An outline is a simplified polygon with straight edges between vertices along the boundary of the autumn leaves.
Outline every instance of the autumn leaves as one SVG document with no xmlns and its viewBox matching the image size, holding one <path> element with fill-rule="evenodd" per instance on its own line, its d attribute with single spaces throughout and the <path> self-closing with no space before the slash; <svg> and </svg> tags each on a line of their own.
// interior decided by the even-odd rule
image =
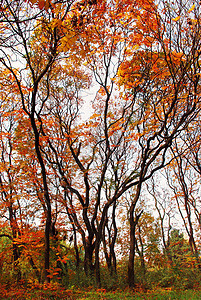
<svg viewBox="0 0 201 300">
<path fill-rule="evenodd" d="M 107 259 L 109 268 L 116 272 L 115 244 L 118 232 L 116 224 L 116 206 L 121 204 L 124 194 L 131 189 L 135 190 L 134 197 L 130 199 L 128 216 L 130 240 L 129 271 L 128 282 L 130 287 L 134 286 L 135 229 L 142 213 L 134 214 L 139 199 L 143 183 L 152 177 L 155 172 L 165 167 L 172 159 L 169 149 L 198 114 L 200 109 L 200 33 L 199 16 L 195 7 L 178 7 L 197 18 L 193 32 L 187 25 L 186 16 L 171 21 L 175 11 L 168 8 L 165 2 L 159 7 L 149 1 L 115 1 L 61 1 L 57 2 L 47 1 L 3 1 L 0 16 L 2 40 L 1 45 L 1 87 L 1 155 L 3 159 L 1 179 L 2 208 L 8 220 L 5 224 L 6 231 L 12 229 L 15 241 L 13 250 L 14 260 L 20 259 L 20 241 L 15 239 L 24 236 L 26 227 L 40 237 L 40 244 L 44 242 L 44 264 L 42 268 L 40 259 L 31 252 L 32 266 L 42 273 L 43 280 L 50 281 L 49 269 L 58 271 L 58 260 L 50 256 L 51 249 L 58 250 L 62 262 L 61 240 L 65 231 L 73 233 L 77 268 L 81 263 L 82 258 L 86 275 L 95 274 L 97 284 L 101 285 L 100 274 L 100 252 L 103 243 L 105 251 L 109 248 L 111 260 Z M 83 122 L 81 115 L 82 95 L 95 81 L 98 85 L 95 98 L 87 100 L 92 103 L 93 113 L 87 122 Z M 14 48 L 7 42 L 10 37 L 16 38 Z M 11 93 L 4 81 L 9 79 L 12 83 Z M 78 250 L 78 245 L 82 245 L 84 252 L 83 258 Z M 16 172 L 20 179 L 17 183 L 12 175 Z M 112 231 L 105 235 L 108 223 Z M 40 223 L 42 229 L 38 230 L 36 223 Z M 26 210 L 21 209 L 27 200 Z M 22 14 L 26 7 L 27 15 Z M 33 217 L 27 220 L 26 214 Z"/>
</svg>

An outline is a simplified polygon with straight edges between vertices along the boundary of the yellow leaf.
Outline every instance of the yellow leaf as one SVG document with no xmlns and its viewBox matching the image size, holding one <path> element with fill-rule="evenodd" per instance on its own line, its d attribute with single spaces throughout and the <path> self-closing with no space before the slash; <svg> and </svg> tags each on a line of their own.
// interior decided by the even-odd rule
<svg viewBox="0 0 201 300">
<path fill-rule="evenodd" d="M 195 3 L 190 9 L 188 12 L 189 13 L 194 10 L 195 6 Z"/>
<path fill-rule="evenodd" d="M 94 113 L 90 118 L 90 120 L 91 120 L 97 117 L 101 116 L 101 114 Z"/>
<path fill-rule="evenodd" d="M 175 22 L 179 20 L 181 17 L 182 16 L 179 16 L 173 19 L 172 20 L 172 21 L 176 21 Z"/>
</svg>

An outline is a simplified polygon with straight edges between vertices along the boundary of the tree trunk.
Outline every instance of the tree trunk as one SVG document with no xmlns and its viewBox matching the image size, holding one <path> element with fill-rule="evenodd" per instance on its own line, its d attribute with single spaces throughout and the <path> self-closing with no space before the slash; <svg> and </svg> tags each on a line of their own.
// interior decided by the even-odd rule
<svg viewBox="0 0 201 300">
<path fill-rule="evenodd" d="M 50 278 L 48 277 L 50 264 L 50 259 L 49 255 L 50 251 L 50 238 L 51 220 L 51 210 L 48 210 L 47 213 L 45 229 L 45 251 L 44 255 L 45 265 L 45 282 L 49 283 L 50 282 Z"/>
<path fill-rule="evenodd" d="M 29 260 L 30 264 L 35 272 L 36 276 L 38 278 L 39 284 L 41 281 L 41 275 L 32 258 L 31 256 Z"/>
<path fill-rule="evenodd" d="M 136 216 L 134 220 L 134 213 L 136 205 L 140 195 L 141 185 L 141 183 L 140 183 L 137 188 L 136 194 L 130 208 L 129 216 L 130 230 L 130 247 L 129 251 L 128 270 L 128 284 L 130 288 L 134 288 L 135 284 L 134 271 L 134 266 L 135 250 L 136 240 L 135 236 L 135 232 L 136 226 L 141 215 L 143 211 L 142 211 L 137 215 Z"/>
<path fill-rule="evenodd" d="M 50 278 L 48 277 L 50 264 L 49 258 L 50 246 L 50 242 L 51 222 L 51 204 L 48 186 L 47 179 L 47 174 L 44 161 L 42 155 L 40 148 L 39 136 L 39 132 L 36 123 L 34 116 L 34 113 L 29 115 L 31 122 L 31 123 L 35 138 L 35 149 L 38 161 L 40 166 L 43 183 L 43 187 L 44 195 L 46 206 L 46 213 L 45 234 L 45 241 L 44 262 L 44 268 L 45 266 L 44 275 L 44 281 L 48 283 L 50 282 Z"/>
<path fill-rule="evenodd" d="M 115 244 L 117 236 L 117 230 L 115 218 L 115 210 L 113 206 L 112 225 L 109 227 L 108 223 L 108 219 L 106 217 L 106 221 L 104 225 L 102 237 L 103 247 L 103 249 L 107 265 L 109 271 L 111 276 L 113 276 L 114 272 L 116 275 L 116 255 L 114 249 Z M 108 254 L 107 248 L 107 244 L 105 235 L 106 235 L 105 231 L 107 228 L 108 238 L 109 252 Z M 112 237 L 112 226 L 113 224 L 114 229 L 113 230 L 114 232 Z"/>
<path fill-rule="evenodd" d="M 20 255 L 18 245 L 13 242 L 12 246 L 13 252 L 13 257 L 14 263 L 13 261 L 14 272 L 14 276 L 18 283 L 21 279 L 21 271 L 19 267 L 19 259 Z M 14 212 L 13 211 L 12 204 L 10 204 L 9 209 L 9 216 L 10 224 L 12 232 L 13 240 L 15 240 L 20 233 L 17 222 L 15 218 Z"/>
<path fill-rule="evenodd" d="M 96 284 L 99 289 L 101 286 L 100 270 L 99 252 L 100 246 L 100 239 L 99 237 L 97 241 L 96 239 L 95 255 L 95 274 Z"/>
<path fill-rule="evenodd" d="M 135 222 L 131 222 L 130 220 L 130 246 L 129 253 L 128 270 L 128 283 L 130 288 L 134 288 L 135 284 L 134 271 L 134 266 L 135 248 L 135 240 L 136 242 L 135 235 Z"/>
<path fill-rule="evenodd" d="M 75 252 L 76 264 L 76 268 L 78 271 L 80 264 L 80 259 L 78 247 L 77 243 L 77 239 L 76 230 L 74 226 L 73 225 L 74 235 L 74 246 Z"/>
<path fill-rule="evenodd" d="M 84 266 L 84 270 L 86 275 L 89 276 L 93 274 L 94 272 L 93 260 L 94 244 L 87 239 L 85 245 L 85 249 Z"/>
<path fill-rule="evenodd" d="M 141 268 L 143 272 L 143 279 L 145 279 L 146 269 L 144 255 L 144 247 L 143 242 L 141 236 L 141 231 L 140 226 L 138 226 L 139 230 L 139 240 L 141 248 L 141 251 L 138 245 L 138 242 L 136 238 L 136 250 L 139 256 L 141 265 Z"/>
</svg>

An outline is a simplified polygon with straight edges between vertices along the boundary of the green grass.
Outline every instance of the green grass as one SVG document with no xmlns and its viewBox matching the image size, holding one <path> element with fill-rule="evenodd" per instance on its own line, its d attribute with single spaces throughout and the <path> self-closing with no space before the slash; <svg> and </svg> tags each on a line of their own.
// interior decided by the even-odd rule
<svg viewBox="0 0 201 300">
<path fill-rule="evenodd" d="M 103 300 L 107 300 L 105 299 L 112 300 L 132 300 L 130 299 L 136 300 L 145 299 L 150 300 L 148 299 L 159 300 L 168 300 L 172 299 L 185 300 L 201 300 L 201 292 L 199 291 L 187 290 L 189 291 L 168 291 L 164 290 L 164 291 L 161 290 L 160 292 L 138 293 L 126 291 L 127 292 L 92 292 L 88 292 L 75 294 L 75 299 L 86 300 L 97 300 L 95 299 Z"/>
<path fill-rule="evenodd" d="M 45 287 L 41 288 L 37 287 L 26 288 L 22 286 L 20 287 L 14 286 L 8 290 L 5 290 L 1 285 L 1 289 L 0 298 L 2 300 L 49 300 L 47 299 L 56 300 L 119 300 L 138 300 L 142 299 L 147 300 L 178 300 L 201 300 L 201 291 L 197 290 L 185 290 L 187 291 L 173 290 L 159 289 L 155 291 L 142 292 L 138 292 L 128 289 L 124 291 L 118 290 L 111 292 L 107 292 L 106 290 L 102 289 L 97 290 L 93 289 L 89 290 L 78 289 L 74 287 L 67 290 L 61 287 L 55 286 L 49 288 Z"/>
</svg>

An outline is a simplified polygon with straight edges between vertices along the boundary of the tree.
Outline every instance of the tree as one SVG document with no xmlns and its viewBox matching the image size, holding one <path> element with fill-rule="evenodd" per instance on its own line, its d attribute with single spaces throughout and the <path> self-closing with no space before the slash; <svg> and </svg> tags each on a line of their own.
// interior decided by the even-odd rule
<svg viewBox="0 0 201 300">
<path fill-rule="evenodd" d="M 195 173 L 193 168 L 191 166 L 189 167 L 188 161 L 178 153 L 178 149 L 176 145 L 174 164 L 171 165 L 171 168 L 174 173 L 171 176 L 167 169 L 166 175 L 168 184 L 174 194 L 174 198 L 175 198 L 180 215 L 183 221 L 186 232 L 189 238 L 189 243 L 192 254 L 194 254 L 198 261 L 198 249 L 195 240 L 195 235 L 193 225 L 192 207 L 196 208 L 195 203 L 199 202 L 199 197 L 197 197 L 199 188 L 198 184 L 198 180 Z M 186 218 L 184 212 L 185 210 Z"/>
<path fill-rule="evenodd" d="M 192 12 L 189 7 L 177 5 L 178 11 L 182 14 L 178 18 L 174 18 L 174 14 L 175 10 L 171 10 L 169 5 L 164 2 L 161 15 L 158 10 L 152 13 L 156 18 L 153 24 L 154 28 L 150 26 L 149 33 L 146 37 L 147 43 L 144 43 L 145 50 L 138 51 L 140 56 L 135 53 L 132 58 L 123 63 L 121 69 L 121 81 L 125 88 L 132 91 L 131 96 L 135 96 L 136 91 L 141 90 L 143 102 L 145 107 L 141 115 L 141 123 L 137 126 L 139 137 L 139 145 L 142 150 L 141 165 L 139 179 L 136 191 L 136 197 L 131 206 L 130 212 L 131 234 L 131 244 L 129 266 L 129 270 L 130 286 L 133 286 L 134 280 L 133 274 L 134 246 L 134 233 L 136 224 L 133 217 L 133 213 L 140 194 L 142 183 L 147 179 L 152 176 L 155 171 L 163 167 L 167 162 L 168 154 L 168 150 L 174 140 L 191 120 L 191 118 L 196 116 L 199 111 L 199 75 L 195 75 L 200 72 L 198 45 L 200 41 L 198 37 L 200 32 L 199 21 L 199 16 L 195 10 L 194 14 L 196 21 L 193 29 L 188 23 L 188 13 Z M 158 163 L 153 167 L 154 161 Z M 184 27 L 184 32 L 180 29 Z M 144 120 L 142 116 L 147 116 Z M 150 176 L 148 172 L 150 167 Z M 194 109 L 196 105 L 198 109 Z M 185 118 L 189 118 L 189 121 Z"/>
<path fill-rule="evenodd" d="M 170 245 L 170 233 L 173 226 L 173 220 L 175 216 L 176 210 L 170 194 L 168 192 L 165 187 L 161 187 L 161 180 L 163 180 L 163 172 L 162 172 L 157 176 L 153 176 L 150 181 L 146 184 L 149 194 L 153 197 L 155 208 L 158 214 L 158 216 L 160 227 L 162 243 L 164 254 L 169 264 L 172 260 L 171 256 L 169 247 Z M 164 184 L 165 186 L 165 182 L 164 180 Z"/>
<path fill-rule="evenodd" d="M 36 156 L 38 161 L 42 180 L 42 191 L 44 203 L 46 219 L 45 232 L 45 259 L 44 276 L 46 281 L 48 281 L 50 238 L 50 234 L 52 222 L 51 209 L 51 200 L 50 189 L 48 181 L 48 170 L 43 153 L 41 149 L 41 118 L 44 106 L 49 97 L 49 82 L 54 63 L 59 56 L 61 43 L 64 42 L 65 54 L 66 56 L 70 45 L 75 41 L 71 24 L 64 30 L 63 22 L 68 19 L 67 15 L 74 3 L 69 3 L 66 1 L 59 3 L 39 2 L 39 9 L 28 2 L 20 1 L 2 1 L 0 19 L 2 32 L 1 47 L 1 64 L 11 74 L 16 86 L 16 97 L 21 104 L 21 107 L 28 118 L 30 122 L 32 130 Z M 18 60 L 18 65 L 15 64 Z"/>
<path fill-rule="evenodd" d="M 188 254 L 189 251 L 190 253 L 190 249 L 188 244 L 184 238 L 182 233 L 181 232 L 180 234 L 178 229 L 174 229 L 171 231 L 170 238 L 170 246 L 172 258 L 175 265 L 177 267 L 181 265 L 184 260 L 185 262 L 185 258 Z"/>
<path fill-rule="evenodd" d="M 21 220 L 23 219 L 22 206 L 21 200 L 19 194 L 22 181 L 22 174 L 20 171 L 20 164 L 17 157 L 15 149 L 14 144 L 16 125 L 20 116 L 19 105 L 12 99 L 15 88 L 11 87 L 10 80 L 13 80 L 12 76 L 6 77 L 9 75 L 6 70 L 2 70 L 2 80 L 0 116 L 1 138 L 0 143 L 1 141 L 1 166 L 0 184 L 1 194 L 1 202 L 2 216 L 6 221 L 2 227 L 5 228 L 10 226 L 11 232 L 1 232 L 1 237 L 5 236 L 11 240 L 13 250 L 14 270 L 14 274 L 19 282 L 21 275 L 18 265 L 20 254 L 20 250 L 16 243 L 15 244 L 15 239 L 22 233 L 20 228 L 22 224 Z M 9 99 L 9 103 L 7 103 L 6 98 Z"/>
</svg>

